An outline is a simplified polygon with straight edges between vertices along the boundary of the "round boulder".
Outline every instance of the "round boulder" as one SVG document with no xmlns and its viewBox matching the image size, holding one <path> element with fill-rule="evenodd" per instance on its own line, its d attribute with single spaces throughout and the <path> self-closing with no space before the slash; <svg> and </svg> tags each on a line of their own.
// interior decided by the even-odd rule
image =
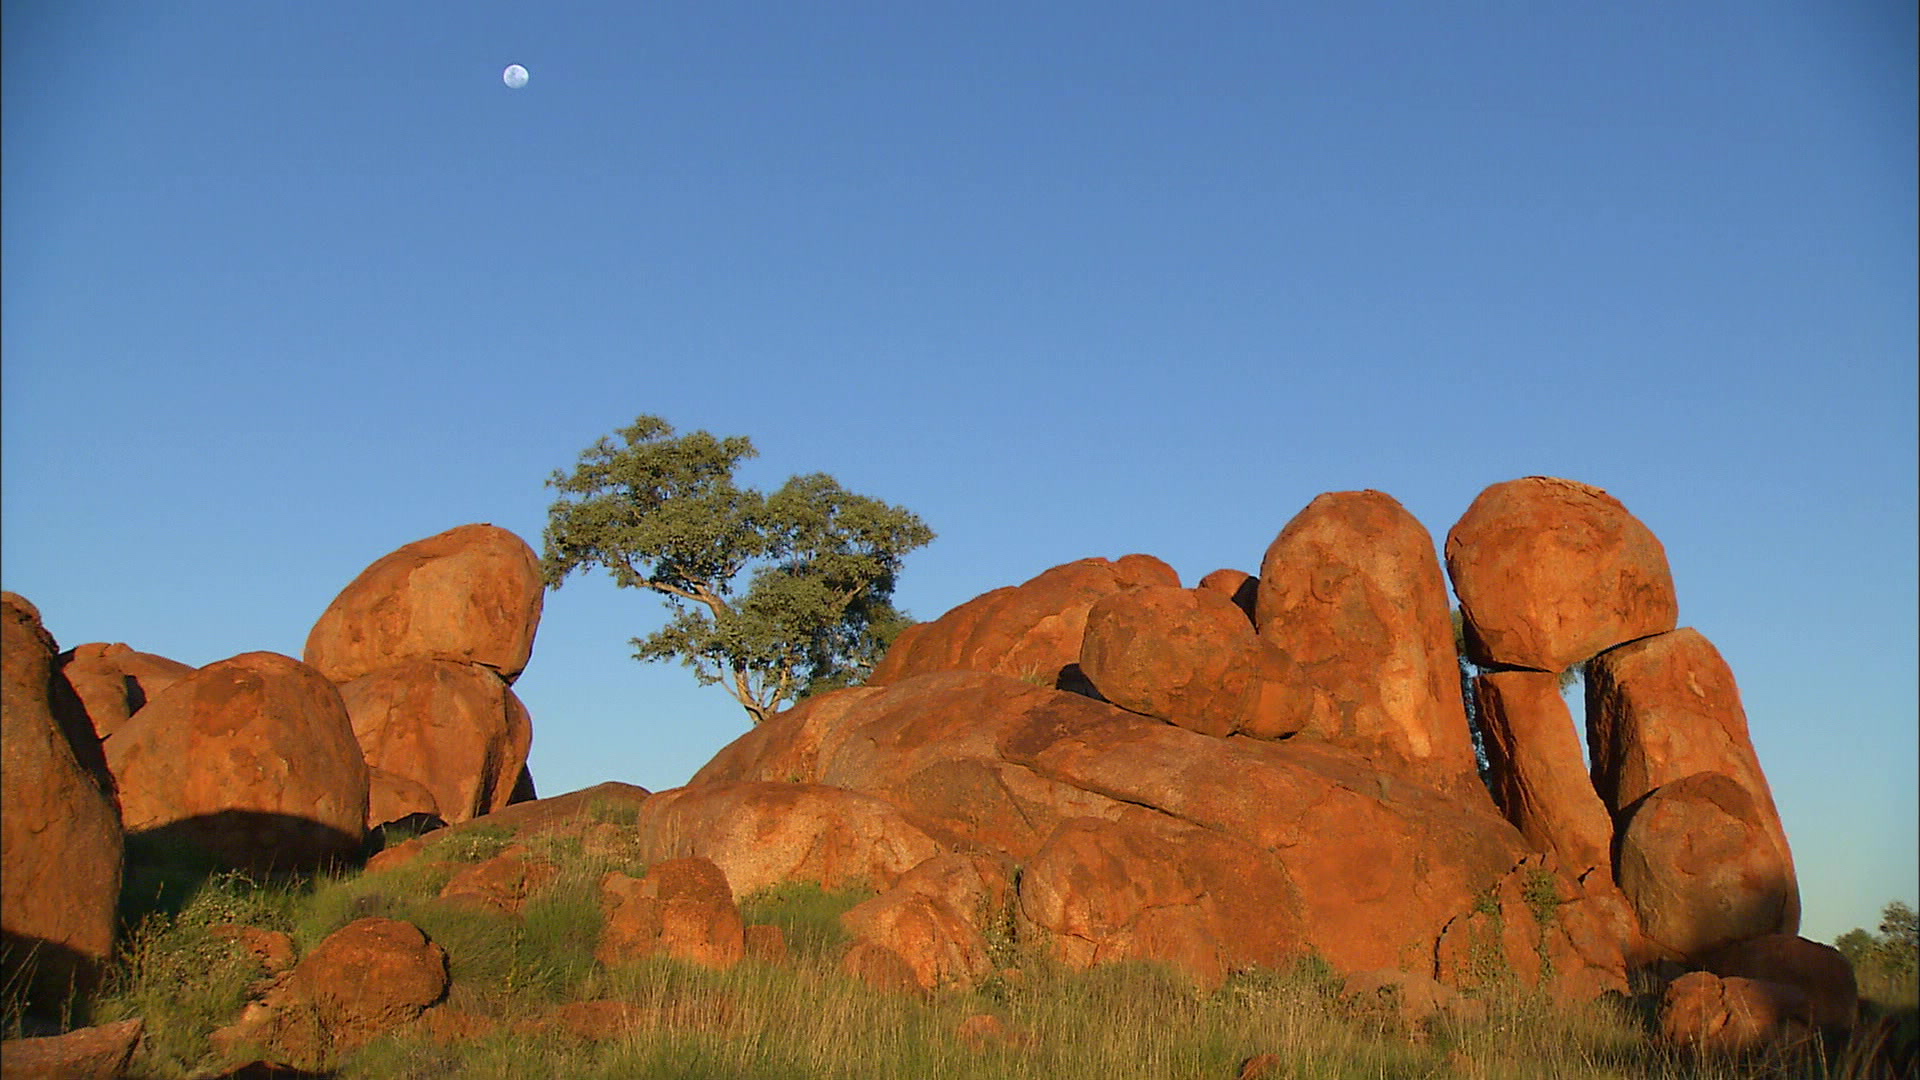
<svg viewBox="0 0 1920 1080">
<path fill-rule="evenodd" d="M 207 850 L 229 866 L 258 869 L 305 868 L 353 853 L 366 833 L 369 775 L 339 691 L 314 668 L 280 654 L 256 651 L 211 664 L 178 681 L 154 698 L 108 744 L 108 764 L 118 781 L 127 831 L 181 840 Z"/>
<path fill-rule="evenodd" d="M 519 676 L 530 658 L 543 601 L 543 582 L 539 558 L 519 536 L 489 524 L 470 524 L 410 543 L 374 562 L 337 596 L 313 627 L 305 647 L 304 660 L 335 682 L 345 682 L 406 660 L 438 658 L 494 668 L 509 683 Z"/>
<path fill-rule="evenodd" d="M 1482 492 L 1448 534 L 1444 557 L 1464 616 L 1469 654 L 1478 665 L 1559 672 L 1626 641 L 1674 629 L 1679 611 L 1665 550 L 1653 533 L 1605 490 L 1564 479 L 1536 476 L 1495 484 Z"/>
<path fill-rule="evenodd" d="M 1619 840 L 1619 885 L 1636 912 L 1649 939 L 1680 957 L 1697 961 L 1728 944 L 1791 930 L 1797 919 L 1797 894 L 1789 861 L 1772 839 L 1756 801 L 1739 783 L 1720 773 L 1703 771 L 1655 790 L 1632 813 Z"/>
</svg>

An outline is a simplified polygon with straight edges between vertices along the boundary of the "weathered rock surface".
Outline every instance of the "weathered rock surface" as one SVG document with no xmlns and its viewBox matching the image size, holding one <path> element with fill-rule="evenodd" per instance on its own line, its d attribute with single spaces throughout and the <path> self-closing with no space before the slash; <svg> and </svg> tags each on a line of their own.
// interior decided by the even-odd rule
<svg viewBox="0 0 1920 1080">
<path fill-rule="evenodd" d="M 104 1025 L 79 1029 L 55 1036 L 15 1039 L 0 1043 L 0 1080 L 120 1080 L 144 1031 L 144 1022 L 137 1018 Z"/>
<path fill-rule="evenodd" d="M 577 835 L 590 843 L 598 830 L 618 824 L 622 837 L 629 836 L 640 807 L 652 794 L 640 786 L 611 781 L 570 793 L 511 805 L 478 818 L 416 837 L 380 851 L 368 861 L 367 868 L 371 873 L 396 868 L 418 858 L 429 845 L 450 841 L 479 830 L 504 829 L 520 840 L 543 834 Z M 638 842 L 630 842 L 636 855 Z"/>
<path fill-rule="evenodd" d="M 1541 989 L 1558 1001 L 1589 1001 L 1607 993 L 1627 993 L 1629 970 L 1648 960 L 1629 906 L 1606 877 L 1590 873 L 1584 881 L 1554 868 L 1552 858 L 1529 855 L 1443 930 L 1435 954 L 1434 974 L 1443 984 L 1468 992 L 1506 988 Z"/>
<path fill-rule="evenodd" d="M 506 805 L 525 765 L 532 739 L 532 723 L 524 706 L 493 670 L 478 665 L 428 659 L 402 662 L 342 684 L 339 691 L 368 766 L 418 783 L 432 793 L 436 814 L 449 823 L 465 821 Z M 396 805 L 371 804 L 369 819 L 374 825 L 398 819 L 416 810 L 410 798 Z"/>
<path fill-rule="evenodd" d="M 1218 592 L 1149 585 L 1106 596 L 1089 608 L 1079 661 L 1081 672 L 1108 702 L 1200 733 L 1221 736 L 1244 730 L 1269 738 L 1291 735 L 1310 722 L 1311 687 L 1292 659 L 1256 635 L 1244 611 Z"/>
<path fill-rule="evenodd" d="M 1579 735 L 1554 673 L 1500 672 L 1475 677 L 1473 686 L 1488 759 L 1491 784 L 1499 808 L 1537 850 L 1554 853 L 1560 865 L 1577 876 L 1592 868 L 1611 881 L 1612 817 L 1592 785 L 1580 747 Z"/>
<path fill-rule="evenodd" d="M 515 534 L 486 523 L 460 526 L 404 546 L 374 562 L 337 596 L 313 627 L 305 647 L 304 659 L 334 682 L 346 682 L 408 659 L 441 659 L 487 666 L 511 684 L 530 659 L 544 596 L 540 564 L 533 550 Z"/>
<path fill-rule="evenodd" d="M 195 670 L 191 666 L 154 654 L 135 651 L 123 643 L 85 643 L 59 655 L 59 667 L 81 702 L 98 739 L 111 738 L 150 698 Z"/>
<path fill-rule="evenodd" d="M 1445 583 L 1428 531 L 1392 497 L 1377 491 L 1323 493 L 1293 518 L 1270 546 L 1262 563 L 1257 603 L 1260 634 L 1300 664 L 1315 689 L 1307 733 L 1355 751 L 1382 768 L 1412 778 L 1463 801 L 1484 800 L 1464 710 Z"/>
<path fill-rule="evenodd" d="M 352 854 L 365 834 L 369 775 L 338 690 L 312 667 L 278 654 L 255 651 L 201 668 L 155 696 L 108 744 L 108 762 L 119 784 L 124 820 L 129 833 L 160 833 L 200 846 L 232 866 L 257 869 L 305 867 Z"/>
<path fill-rule="evenodd" d="M 1811 1021 L 1822 1028 L 1839 1031 L 1852 1028 L 1858 1016 L 1859 988 L 1850 962 L 1833 946 L 1786 934 L 1774 934 L 1736 943 L 1714 952 L 1705 959 L 1705 969 L 1723 977 L 1738 977 L 1793 987 L 1807 996 Z"/>
<path fill-rule="evenodd" d="M 429 819 L 445 822 L 433 793 L 418 781 L 375 767 L 369 767 L 369 806 L 367 827 L 370 831 L 382 826 L 404 821 Z"/>
<path fill-rule="evenodd" d="M 602 905 L 606 915 L 606 928 L 595 957 L 603 964 L 611 966 L 657 952 L 715 969 L 731 968 L 745 956 L 744 926 L 727 877 L 718 866 L 705 858 L 680 858 L 657 862 L 640 880 L 618 872 L 606 874 L 601 883 Z"/>
<path fill-rule="evenodd" d="M 1729 944 L 1776 933 L 1791 934 L 1797 927 L 1797 892 L 1787 857 L 1773 841 L 1760 807 L 1744 787 L 1721 773 L 1704 771 L 1657 788 L 1633 809 L 1618 842 L 1618 880 L 1649 939 L 1676 957 L 1697 961 Z"/>
<path fill-rule="evenodd" d="M 69 734 L 56 722 L 50 698 L 55 647 L 32 605 L 7 592 L 0 608 L 0 776 L 0 909 L 5 944 L 0 949 L 0 971 L 7 986 L 24 988 L 30 1006 L 56 1009 L 70 982 L 83 990 L 90 987 L 111 952 L 115 935 L 115 913 L 122 877 L 123 836 L 118 808 L 97 775 L 84 768 Z M 99 753 L 89 733 L 79 733 L 86 749 Z"/>
<path fill-rule="evenodd" d="M 410 923 L 384 918 L 365 918 L 350 923 L 323 940 L 264 1001 L 251 1005 L 240 1021 L 213 1034 L 214 1045 L 232 1050 L 251 1047 L 261 1050 L 265 1059 L 302 1068 L 319 1068 L 387 1031 L 412 1021 L 445 995 L 448 985 L 447 953 Z"/>
<path fill-rule="evenodd" d="M 1753 800 L 1758 820 L 1782 860 L 1773 872 L 1781 873 L 1788 903 L 1780 931 L 1791 934 L 1798 929 L 1800 907 L 1796 876 L 1785 831 L 1750 737 L 1746 716 L 1732 672 L 1714 645 L 1692 628 L 1685 628 L 1634 642 L 1600 655 L 1589 665 L 1586 676 L 1589 735 L 1595 788 L 1618 818 L 1651 791 L 1695 773 L 1714 771 L 1733 779 Z"/>
<path fill-rule="evenodd" d="M 1062 824 L 1076 818 L 1134 822 L 1142 813 L 1157 826 L 1129 825 L 1180 849 L 1187 882 L 1210 882 L 1212 911 L 1189 913 L 1193 924 L 1231 925 L 1237 942 L 1224 964 L 1246 957 L 1286 958 L 1308 940 L 1341 967 L 1359 969 L 1428 964 L 1440 929 L 1520 860 L 1525 842 L 1481 794 L 1468 806 L 1405 778 L 1380 771 L 1353 753 L 1300 737 L 1283 742 L 1205 736 L 1077 695 L 1032 686 L 998 674 L 951 672 L 922 676 L 778 717 L 742 737 L 696 777 L 688 793 L 772 775 L 794 775 L 883 799 L 947 847 L 1002 854 L 1029 865 Z M 1242 903 L 1236 881 L 1267 882 Z M 1290 878 L 1299 900 L 1279 900 Z M 1055 918 L 1036 907 L 1035 927 Z M 1172 940 L 1157 929 L 1146 940 Z M 781 880 L 771 869 L 759 881 Z"/>
<path fill-rule="evenodd" d="M 1179 586 L 1178 574 L 1160 560 L 1147 555 L 1128 555 L 1116 560 L 1092 557 L 1052 568 L 1019 586 L 994 590 L 956 608 L 932 622 L 919 624 L 902 633 L 867 682 L 871 687 L 889 684 L 916 675 L 953 670 L 991 671 L 1049 687 L 1078 685 L 1073 668 L 1078 663 L 1087 610 L 1104 595 L 1147 585 Z"/>
<path fill-rule="evenodd" d="M 1737 977 L 1723 978 L 1704 971 L 1686 974 L 1669 985 L 1662 997 L 1659 1019 L 1661 1036 L 1676 1044 L 1710 1050 L 1737 1051 L 1751 1049 L 1771 1042 L 1803 1038 L 1809 1029 L 1810 1005 L 1805 995 L 1797 989 L 1779 984 Z"/>
<path fill-rule="evenodd" d="M 1563 479 L 1533 476 L 1497 484 L 1484 490 L 1448 534 L 1444 555 L 1465 620 L 1469 653 L 1478 665 L 1558 672 L 1622 643 L 1675 628 L 1678 608 L 1666 554 L 1658 539 L 1616 499 L 1599 488 Z"/>
<path fill-rule="evenodd" d="M 767 886 L 788 881 L 813 881 L 827 887 L 888 887 L 913 866 L 941 852 L 942 847 L 882 799 L 824 785 L 739 782 L 684 787 L 656 794 L 641 805 L 636 829 L 647 861 L 700 856 L 716 864 L 738 896 L 746 896 Z"/>
</svg>

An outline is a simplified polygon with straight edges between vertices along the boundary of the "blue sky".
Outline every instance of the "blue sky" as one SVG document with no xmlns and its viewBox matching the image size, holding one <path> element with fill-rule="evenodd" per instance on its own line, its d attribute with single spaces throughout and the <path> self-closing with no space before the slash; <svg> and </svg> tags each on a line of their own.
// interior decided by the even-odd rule
<svg viewBox="0 0 1920 1080">
<path fill-rule="evenodd" d="M 1189 583 L 1218 566 L 1254 570 L 1276 531 L 1320 491 L 1389 491 L 1441 538 L 1483 486 L 1527 474 L 1563 475 L 1610 489 L 1666 542 L 1682 612 L 1732 663 L 1801 868 L 1808 935 L 1827 939 L 1920 892 L 1916 862 L 1916 81 L 1913 4 L 942 4 L 20 3 L 4 6 L 0 582 L 37 603 L 62 645 L 117 640 L 198 665 L 257 648 L 299 654 L 311 622 L 360 568 L 394 547 L 466 521 L 492 521 L 540 544 L 552 471 L 638 413 L 756 441 L 753 484 L 814 470 L 921 514 L 940 538 L 909 560 L 897 599 L 922 618 L 1071 558 L 1145 551 L 1168 559 Z M 677 666 L 636 664 L 625 641 L 660 625 L 664 608 L 601 577 L 551 593 L 523 695 L 535 718 L 534 774 L 547 795 L 610 779 L 673 787 L 747 726 L 743 712 Z M 525 90 L 500 83 L 511 62 L 531 69 Z"/>
</svg>

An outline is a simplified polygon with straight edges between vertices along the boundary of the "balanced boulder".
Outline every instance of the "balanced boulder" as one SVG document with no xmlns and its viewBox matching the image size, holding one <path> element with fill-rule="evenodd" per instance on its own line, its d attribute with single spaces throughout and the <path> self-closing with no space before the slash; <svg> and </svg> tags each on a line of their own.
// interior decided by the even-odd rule
<svg viewBox="0 0 1920 1080">
<path fill-rule="evenodd" d="M 345 682 L 406 660 L 441 659 L 487 666 L 511 684 L 530 659 L 544 596 L 540 562 L 530 547 L 515 534 L 487 523 L 461 526 L 404 546 L 372 563 L 336 597 L 312 628 L 303 658 L 334 682 Z"/>
<path fill-rule="evenodd" d="M 303 868 L 352 854 L 366 833 L 369 775 L 339 691 L 313 667 L 279 654 L 256 651 L 211 664 L 178 681 L 155 697 L 107 744 L 108 764 L 118 782 L 128 834 L 155 833 L 197 845 L 230 866 L 259 869 Z"/>
<path fill-rule="evenodd" d="M 1448 534 L 1444 553 L 1465 622 L 1468 648 L 1473 660 L 1484 667 L 1509 667 L 1558 672 L 1624 642 L 1675 628 L 1677 601 L 1664 548 L 1650 530 L 1605 490 L 1568 480 L 1534 476 L 1493 485 L 1482 492 Z"/>
</svg>

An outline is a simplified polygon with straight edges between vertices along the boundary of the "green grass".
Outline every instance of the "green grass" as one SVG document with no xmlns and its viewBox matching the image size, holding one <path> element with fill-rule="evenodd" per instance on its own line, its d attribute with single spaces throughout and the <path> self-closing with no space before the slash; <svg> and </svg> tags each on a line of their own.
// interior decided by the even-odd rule
<svg viewBox="0 0 1920 1080">
<path fill-rule="evenodd" d="M 561 858 L 561 872 L 530 897 L 520 917 L 436 901 L 450 871 L 423 859 L 393 871 L 256 882 L 236 875 L 204 876 L 140 917 L 90 1014 L 102 1020 L 141 1015 L 148 1029 L 131 1074 L 137 1080 L 181 1080 L 227 1069 L 207 1037 L 236 1018 L 260 972 L 248 955 L 209 933 L 219 923 L 240 922 L 290 932 L 302 954 L 351 920 L 375 914 L 413 922 L 448 952 L 453 984 L 446 1005 L 494 1024 L 494 1033 L 447 1046 L 407 1028 L 379 1039 L 336 1064 L 341 1080 L 413 1078 L 728 1078 L 732 1080 L 951 1078 L 958 1080 L 1230 1080 L 1252 1055 L 1276 1054 L 1275 1076 L 1287 1080 L 1385 1080 L 1399 1077 L 1474 1080 L 1862 1080 L 1871 1075 L 1842 1048 L 1798 1058 L 1782 1053 L 1737 1059 L 1696 1057 L 1649 1040 L 1642 1012 L 1605 1003 L 1563 1011 L 1514 993 L 1490 993 L 1484 1019 L 1435 1021 L 1409 1027 L 1386 1003 L 1342 1001 L 1339 973 L 1314 958 L 1285 971 L 1239 972 L 1213 992 L 1198 992 L 1179 972 L 1133 962 L 1074 973 L 1010 939 L 993 950 L 1001 970 L 976 989 L 917 997 L 882 994 L 839 972 L 849 941 L 838 917 L 872 893 L 790 884 L 758 892 L 741 904 L 746 922 L 779 925 L 790 944 L 787 964 L 744 963 L 722 973 L 655 956 L 606 970 L 592 960 L 602 927 L 597 884 L 607 869 L 643 870 L 557 840 L 535 853 Z M 591 999 L 635 1005 L 655 1022 L 604 1041 L 585 1041 L 542 1021 L 554 1006 Z M 959 1034 L 963 1020 L 991 1014 L 1013 1035 L 1008 1044 L 969 1045 Z M 504 847 L 503 836 L 485 836 L 458 849 L 473 859 Z"/>
</svg>

